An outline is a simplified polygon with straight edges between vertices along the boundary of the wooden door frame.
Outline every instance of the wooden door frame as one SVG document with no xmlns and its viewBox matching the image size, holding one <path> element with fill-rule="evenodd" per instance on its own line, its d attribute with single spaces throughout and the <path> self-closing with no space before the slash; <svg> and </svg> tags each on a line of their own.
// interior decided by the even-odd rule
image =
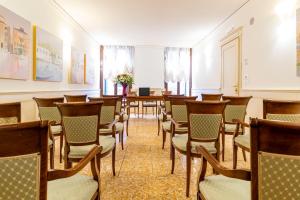
<svg viewBox="0 0 300 200">
<path fill-rule="evenodd" d="M 223 47 L 224 47 L 231 42 L 237 39 L 238 41 L 238 57 L 237 76 L 237 95 L 239 96 L 241 91 L 242 85 L 242 35 L 243 27 L 240 27 L 231 31 L 220 41 L 221 57 L 221 88 L 223 91 L 224 87 L 224 58 Z"/>
</svg>

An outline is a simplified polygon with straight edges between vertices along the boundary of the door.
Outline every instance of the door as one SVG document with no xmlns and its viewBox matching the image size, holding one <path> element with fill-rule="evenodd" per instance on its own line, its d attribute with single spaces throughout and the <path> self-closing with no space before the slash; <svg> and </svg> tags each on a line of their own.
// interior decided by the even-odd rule
<svg viewBox="0 0 300 200">
<path fill-rule="evenodd" d="M 222 52 L 222 91 L 224 95 L 238 96 L 240 92 L 240 68 L 240 37 L 238 36 L 222 44 L 221 48 Z"/>
</svg>

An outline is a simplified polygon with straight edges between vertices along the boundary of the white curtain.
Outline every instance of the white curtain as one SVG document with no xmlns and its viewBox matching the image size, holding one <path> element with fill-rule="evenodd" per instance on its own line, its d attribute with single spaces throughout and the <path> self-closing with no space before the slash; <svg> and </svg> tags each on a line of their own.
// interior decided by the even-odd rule
<svg viewBox="0 0 300 200">
<path fill-rule="evenodd" d="M 190 50 L 187 48 L 171 48 L 167 47 L 169 48 L 165 48 L 164 55 L 165 53 L 165 81 L 168 82 L 175 82 L 188 81 L 189 77 L 190 69 Z"/>
<path fill-rule="evenodd" d="M 134 47 L 130 46 L 105 46 L 104 48 L 103 71 L 104 79 L 109 80 L 113 80 L 118 74 L 125 73 L 133 73 L 133 69 L 134 51 Z"/>
</svg>

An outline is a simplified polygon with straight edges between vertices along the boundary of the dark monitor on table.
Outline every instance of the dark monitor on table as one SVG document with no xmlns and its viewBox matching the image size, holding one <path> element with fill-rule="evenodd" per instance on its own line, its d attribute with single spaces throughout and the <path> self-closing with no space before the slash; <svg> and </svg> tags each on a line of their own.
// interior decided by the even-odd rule
<svg viewBox="0 0 300 200">
<path fill-rule="evenodd" d="M 143 87 L 145 88 L 139 88 L 139 96 L 150 96 L 150 88 L 148 87 L 149 88 Z"/>
</svg>

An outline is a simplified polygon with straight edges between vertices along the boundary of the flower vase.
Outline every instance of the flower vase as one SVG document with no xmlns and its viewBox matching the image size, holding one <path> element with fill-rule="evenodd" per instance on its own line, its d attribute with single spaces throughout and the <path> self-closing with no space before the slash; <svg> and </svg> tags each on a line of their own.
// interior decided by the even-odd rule
<svg viewBox="0 0 300 200">
<path fill-rule="evenodd" d="M 123 97 L 126 97 L 127 95 L 127 84 L 122 84 L 123 89 L 122 92 Z"/>
</svg>

